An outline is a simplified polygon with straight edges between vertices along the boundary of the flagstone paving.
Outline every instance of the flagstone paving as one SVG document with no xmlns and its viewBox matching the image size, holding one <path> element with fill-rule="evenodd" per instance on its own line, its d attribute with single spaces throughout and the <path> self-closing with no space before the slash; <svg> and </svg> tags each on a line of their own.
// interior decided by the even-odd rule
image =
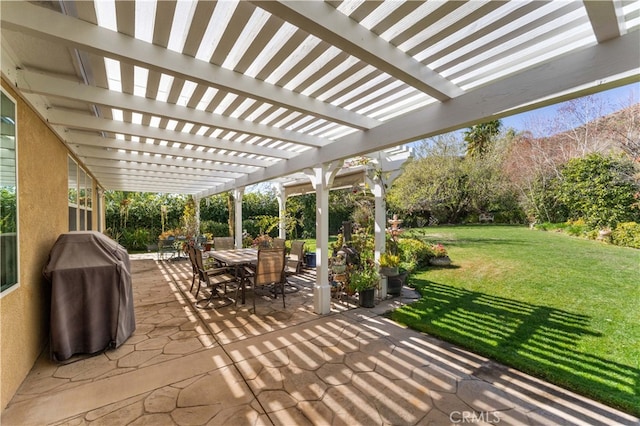
<svg viewBox="0 0 640 426">
<path fill-rule="evenodd" d="M 320 316 L 313 313 L 313 274 L 309 270 L 292 279 L 301 290 L 286 295 L 286 308 L 282 309 L 282 300 L 258 294 L 254 314 L 251 290 L 244 304 L 197 309 L 191 289 L 191 268 L 187 261 L 158 261 L 148 255 L 146 259 L 132 259 L 134 301 L 137 329 L 122 346 L 91 356 L 77 355 L 63 363 L 52 362 L 44 352 L 0 418 L 2 425 L 395 425 L 497 424 L 504 425 L 640 425 L 639 419 L 577 395 L 431 337 L 399 326 L 381 314 L 418 296 L 406 287 L 402 297 L 382 301 L 373 309 L 355 308 L 333 300 L 331 315 Z M 229 295 L 235 296 L 235 289 L 228 288 Z M 201 291 L 198 300 L 209 294 Z"/>
</svg>

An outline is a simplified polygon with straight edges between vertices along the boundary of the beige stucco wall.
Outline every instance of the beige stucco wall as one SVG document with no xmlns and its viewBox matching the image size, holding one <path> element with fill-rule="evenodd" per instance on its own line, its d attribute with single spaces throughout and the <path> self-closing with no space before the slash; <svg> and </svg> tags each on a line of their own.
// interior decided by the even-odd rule
<svg viewBox="0 0 640 426">
<path fill-rule="evenodd" d="M 18 172 L 18 190 L 19 288 L 0 299 L 0 385 L 2 409 L 4 409 L 48 342 L 48 325 L 49 303 L 47 293 L 47 284 L 42 275 L 42 270 L 47 261 L 49 251 L 60 234 L 68 231 L 67 174 L 67 149 L 48 127 L 12 89 L 3 79 L 2 86 L 17 102 Z"/>
</svg>

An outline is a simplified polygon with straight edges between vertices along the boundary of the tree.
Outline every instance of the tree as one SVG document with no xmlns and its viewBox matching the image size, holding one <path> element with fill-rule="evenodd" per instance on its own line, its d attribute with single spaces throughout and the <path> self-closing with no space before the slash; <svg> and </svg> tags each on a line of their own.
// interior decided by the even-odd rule
<svg viewBox="0 0 640 426">
<path fill-rule="evenodd" d="M 606 157 L 594 152 L 584 157 L 570 160 L 562 171 L 562 182 L 560 186 L 560 197 L 567 206 L 571 219 L 583 219 L 593 227 L 615 227 L 618 223 L 640 220 L 640 211 L 636 197 L 640 189 L 638 182 L 633 179 L 634 167 L 631 162 L 622 158 Z"/>
<path fill-rule="evenodd" d="M 517 198 L 511 185 L 502 170 L 504 146 L 508 144 L 509 133 L 505 138 L 494 138 L 493 142 L 487 146 L 482 156 L 464 156 L 465 143 L 456 133 L 449 133 L 426 141 L 417 148 L 420 157 L 406 163 L 403 174 L 395 181 L 387 196 L 389 206 L 407 214 L 419 212 L 433 216 L 440 222 L 458 223 L 470 215 L 493 211 L 510 211 L 509 221 L 521 221 L 522 214 L 516 203 Z"/>
<path fill-rule="evenodd" d="M 485 123 L 479 124 L 467 129 L 464 133 L 464 139 L 467 144 L 466 154 L 470 157 L 483 157 L 489 149 L 492 142 L 500 133 L 501 127 L 501 120 L 494 120 Z"/>
<path fill-rule="evenodd" d="M 389 205 L 409 213 L 427 211 L 436 216 L 439 221 L 456 222 L 469 206 L 469 201 L 467 188 L 468 180 L 468 172 L 465 168 L 463 153 L 464 147 L 460 140 L 453 134 L 446 134 L 423 142 L 419 149 L 424 157 L 415 159 L 406 163 L 402 174 L 394 183 L 387 195 Z"/>
</svg>

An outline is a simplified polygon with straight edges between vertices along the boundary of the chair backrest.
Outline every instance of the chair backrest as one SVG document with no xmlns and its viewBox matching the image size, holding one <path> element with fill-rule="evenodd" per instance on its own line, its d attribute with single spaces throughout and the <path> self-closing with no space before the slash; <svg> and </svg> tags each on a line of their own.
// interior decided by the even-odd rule
<svg viewBox="0 0 640 426">
<path fill-rule="evenodd" d="M 195 260 L 195 264 L 199 278 L 201 281 L 207 283 L 208 281 L 208 276 L 204 268 L 204 264 L 202 255 L 202 251 L 195 248 L 192 248 Z"/>
<path fill-rule="evenodd" d="M 195 240 L 195 243 L 196 247 L 201 249 L 204 248 L 205 245 L 207 241 L 207 237 L 203 235 L 200 235 L 202 236 L 198 236 Z"/>
<path fill-rule="evenodd" d="M 258 257 L 254 281 L 254 285 L 257 286 L 283 282 L 284 278 L 285 256 L 285 250 L 280 248 L 267 248 L 258 250 Z"/>
<path fill-rule="evenodd" d="M 228 250 L 233 249 L 235 248 L 234 241 L 233 237 L 215 237 L 214 240 L 214 249 L 217 250 Z"/>
<path fill-rule="evenodd" d="M 302 260 L 304 256 L 304 248 L 305 242 L 303 241 L 293 241 L 291 245 L 291 249 L 289 259 L 290 257 L 290 260 L 298 261 L 302 261 Z"/>
<path fill-rule="evenodd" d="M 274 238 L 272 241 L 272 247 L 275 248 L 285 248 L 285 239 L 281 238 Z"/>
<path fill-rule="evenodd" d="M 189 244 L 187 251 L 190 260 L 193 268 L 195 274 L 197 271 L 197 266 L 196 253 L 197 249 Z"/>
</svg>

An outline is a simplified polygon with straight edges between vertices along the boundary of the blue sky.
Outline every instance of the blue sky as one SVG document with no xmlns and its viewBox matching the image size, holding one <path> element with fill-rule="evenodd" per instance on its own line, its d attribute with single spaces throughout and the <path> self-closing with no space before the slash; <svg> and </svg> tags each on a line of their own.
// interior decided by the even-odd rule
<svg viewBox="0 0 640 426">
<path fill-rule="evenodd" d="M 608 114 L 630 105 L 640 102 L 640 83 L 635 83 L 623 86 L 596 94 L 595 96 L 603 99 L 607 109 L 603 114 Z M 557 104 L 504 118 L 503 117 L 502 122 L 504 129 L 511 127 L 518 131 L 531 130 L 526 128 L 532 117 L 535 117 L 543 120 L 548 119 L 553 116 L 562 104 Z"/>
</svg>

